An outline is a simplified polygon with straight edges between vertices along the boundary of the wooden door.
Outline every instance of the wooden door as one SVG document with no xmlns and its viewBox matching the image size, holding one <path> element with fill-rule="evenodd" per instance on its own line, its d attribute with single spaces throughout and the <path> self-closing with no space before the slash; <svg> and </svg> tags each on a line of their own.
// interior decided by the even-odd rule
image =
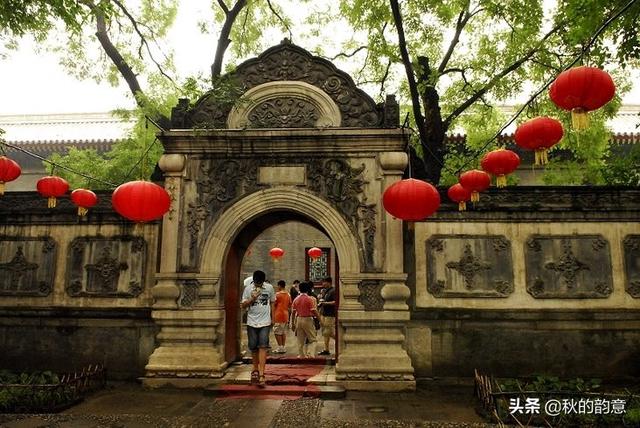
<svg viewBox="0 0 640 428">
<path fill-rule="evenodd" d="M 239 358 L 239 339 L 240 291 L 240 259 L 236 244 L 232 244 L 228 256 L 224 276 L 223 274 L 225 299 L 225 360 L 230 363 Z"/>
</svg>

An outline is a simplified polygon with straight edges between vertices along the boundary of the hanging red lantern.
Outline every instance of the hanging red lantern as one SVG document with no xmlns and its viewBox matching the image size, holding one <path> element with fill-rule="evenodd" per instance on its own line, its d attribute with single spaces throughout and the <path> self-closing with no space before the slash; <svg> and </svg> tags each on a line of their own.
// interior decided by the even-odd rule
<svg viewBox="0 0 640 428">
<path fill-rule="evenodd" d="M 459 179 L 460 184 L 466 189 L 471 192 L 471 202 L 479 202 L 479 193 L 489 188 L 491 181 L 490 176 L 486 172 L 479 170 L 471 170 L 462 174 Z"/>
<path fill-rule="evenodd" d="M 588 127 L 588 112 L 600 108 L 610 101 L 615 95 L 615 85 L 610 75 L 606 72 L 598 68 L 585 66 L 580 66 L 561 72 L 549 88 L 549 95 L 554 104 L 563 109 L 571 111 L 573 128 L 580 130 Z"/>
<path fill-rule="evenodd" d="M 269 251 L 269 255 L 270 255 L 274 262 L 278 262 L 280 258 L 284 255 L 284 250 L 278 247 L 274 247 Z"/>
<path fill-rule="evenodd" d="M 406 221 L 416 221 L 421 220 L 433 214 L 438 208 L 440 204 L 440 197 L 438 192 L 435 187 L 428 183 L 423 181 L 409 178 L 396 182 L 386 189 L 383 195 L 383 207 L 394 217 Z"/>
<path fill-rule="evenodd" d="M 449 198 L 453 201 L 458 203 L 458 207 L 459 211 L 466 211 L 466 201 L 469 201 L 471 198 L 471 192 L 465 188 L 459 183 L 456 183 L 448 189 L 447 193 Z"/>
<path fill-rule="evenodd" d="M 97 195 L 93 191 L 86 189 L 80 188 L 73 191 L 70 196 L 72 201 L 78 208 L 78 216 L 84 216 L 88 213 L 88 209 L 96 205 L 98 201 Z"/>
<path fill-rule="evenodd" d="M 146 222 L 160 219 L 163 215 L 169 211 L 171 202 L 169 194 L 164 188 L 156 184 L 146 181 L 131 181 L 123 184 L 117 187 L 114 191 L 111 198 L 113 207 L 116 212 L 122 216 L 132 221 L 139 222 Z"/>
<path fill-rule="evenodd" d="M 506 175 L 510 174 L 516 170 L 520 163 L 520 158 L 516 153 L 510 150 L 502 149 L 498 149 L 487 153 L 481 160 L 481 166 L 483 170 L 495 176 L 496 176 L 496 186 L 499 188 L 506 187 L 507 183 Z"/>
<path fill-rule="evenodd" d="M 535 151 L 535 165 L 543 165 L 548 163 L 548 149 L 555 145 L 562 139 L 564 132 L 561 122 L 555 119 L 547 117 L 538 117 L 527 121 L 518 126 L 515 133 L 514 138 L 517 145 L 526 149 Z"/>
<path fill-rule="evenodd" d="M 37 191 L 43 196 L 48 198 L 48 208 L 56 208 L 57 198 L 65 195 L 69 188 L 69 183 L 64 179 L 57 176 L 46 176 L 37 181 Z"/>
<path fill-rule="evenodd" d="M 320 248 L 316 247 L 311 247 L 307 252 L 308 256 L 312 258 L 313 259 L 317 259 L 321 257 L 322 255 L 322 251 Z"/>
<path fill-rule="evenodd" d="M 0 195 L 4 194 L 5 187 L 5 183 L 12 181 L 19 177 L 21 174 L 21 169 L 18 163 L 11 159 L 5 156 L 0 156 Z"/>
</svg>

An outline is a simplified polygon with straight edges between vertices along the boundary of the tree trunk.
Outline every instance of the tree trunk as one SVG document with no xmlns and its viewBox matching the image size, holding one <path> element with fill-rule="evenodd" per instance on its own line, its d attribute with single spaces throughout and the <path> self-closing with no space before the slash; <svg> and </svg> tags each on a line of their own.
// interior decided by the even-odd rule
<svg viewBox="0 0 640 428">
<path fill-rule="evenodd" d="M 439 103 L 439 95 L 430 78 L 432 72 L 428 58 L 422 56 L 418 58 L 419 69 L 418 76 L 418 86 L 420 89 L 420 95 L 424 110 L 424 123 L 425 135 L 421 135 L 420 141 L 423 153 L 423 160 L 417 159 L 412 155 L 412 160 L 423 165 L 413 164 L 414 176 L 424 179 L 434 184 L 438 184 L 444 164 L 444 158 L 446 151 L 444 143 L 446 128 L 442 118 Z M 419 172 L 425 176 L 418 176 Z"/>
</svg>

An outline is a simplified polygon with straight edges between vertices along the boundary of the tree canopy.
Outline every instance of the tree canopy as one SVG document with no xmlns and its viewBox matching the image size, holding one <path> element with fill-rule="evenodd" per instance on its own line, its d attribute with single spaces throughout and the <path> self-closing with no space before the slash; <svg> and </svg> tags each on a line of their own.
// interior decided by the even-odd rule
<svg viewBox="0 0 640 428">
<path fill-rule="evenodd" d="M 105 79 L 113 84 L 125 81 L 140 110 L 135 113 L 139 118 L 149 117 L 162 125 L 179 96 L 194 101 L 206 88 L 225 88 L 220 75 L 236 61 L 256 54 L 272 42 L 264 34 L 275 31 L 324 56 L 332 38 L 327 24 L 338 17 L 352 35 L 328 58 L 340 62 L 358 63 L 356 81 L 379 87 L 379 97 L 398 91 L 416 131 L 411 160 L 415 174 L 434 183 L 449 183 L 461 169 L 473 167 L 481 148 L 492 148 L 491 138 L 505 120 L 497 115 L 494 105 L 522 97 L 547 82 L 573 61 L 603 67 L 613 73 L 620 93 L 627 89 L 623 69 L 639 65 L 638 30 L 640 22 L 640 0 L 559 0 L 555 3 L 538 0 L 507 1 L 493 0 L 342 0 L 319 7 L 311 2 L 302 2 L 309 11 L 303 23 L 293 9 L 301 3 L 288 0 L 217 0 L 211 3 L 211 15 L 197 23 L 204 32 L 216 33 L 218 41 L 210 56 L 211 75 L 176 77 L 172 54 L 161 47 L 173 23 L 179 6 L 178 0 L 24 1 L 11 0 L 0 6 L 0 24 L 11 37 L 30 33 L 43 39 L 47 34 L 49 47 L 60 55 L 62 64 L 78 78 Z M 570 170 L 572 183 L 606 183 L 602 168 L 608 160 L 609 136 L 603 121 L 615 114 L 619 99 L 595 116 L 594 125 L 584 136 L 570 131 L 560 146 L 574 150 L 573 163 L 551 165 L 549 183 L 570 179 L 560 172 Z M 125 157 L 137 158 L 129 149 L 141 151 L 153 141 L 146 129 L 139 124 L 128 141 L 101 159 L 117 165 L 120 155 L 124 158 L 118 171 L 105 167 L 103 173 L 117 182 L 129 168 Z M 549 103 L 543 93 L 524 112 L 521 119 L 538 114 L 551 114 L 564 120 L 569 117 Z M 465 128 L 470 149 L 461 151 L 445 145 L 445 133 Z M 81 155 L 73 151 L 67 156 L 55 159 L 80 168 L 98 161 L 97 154 Z M 151 171 L 152 155 L 145 171 Z M 18 12 L 12 16 L 8 7 L 12 7 Z"/>
</svg>

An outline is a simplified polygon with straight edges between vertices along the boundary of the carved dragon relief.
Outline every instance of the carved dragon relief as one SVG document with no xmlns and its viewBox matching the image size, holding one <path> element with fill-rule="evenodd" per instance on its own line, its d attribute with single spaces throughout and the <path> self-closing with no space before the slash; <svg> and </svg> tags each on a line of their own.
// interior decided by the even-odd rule
<svg viewBox="0 0 640 428">
<path fill-rule="evenodd" d="M 181 265 L 181 271 L 192 271 L 197 269 L 196 265 L 204 237 L 221 214 L 224 208 L 231 205 L 239 199 L 265 186 L 258 183 L 257 176 L 259 167 L 272 165 L 307 164 L 308 185 L 309 189 L 336 207 L 357 235 L 361 232 L 365 250 L 366 264 L 368 268 L 372 268 L 375 243 L 377 205 L 367 203 L 363 187 L 367 182 L 362 177 L 365 167 L 352 168 L 346 160 L 338 159 L 283 157 L 284 158 L 255 160 L 247 158 L 233 159 L 201 159 L 196 180 L 197 197 L 185 207 L 186 215 L 186 227 L 189 234 L 189 266 Z"/>
</svg>

